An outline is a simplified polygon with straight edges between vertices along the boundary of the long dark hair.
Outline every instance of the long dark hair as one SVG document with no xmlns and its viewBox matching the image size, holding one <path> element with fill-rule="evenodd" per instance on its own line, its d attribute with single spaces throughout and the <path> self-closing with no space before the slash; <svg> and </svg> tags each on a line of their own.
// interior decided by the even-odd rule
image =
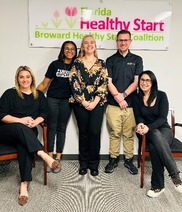
<svg viewBox="0 0 182 212">
<path fill-rule="evenodd" d="M 64 49 L 66 44 L 73 44 L 75 49 L 75 55 L 72 59 L 72 62 L 76 59 L 77 55 L 77 48 L 76 44 L 72 41 L 68 41 L 70 40 L 66 41 L 62 44 L 62 45 L 59 55 L 58 54 L 58 59 L 62 61 L 63 63 L 65 58 Z"/>
<path fill-rule="evenodd" d="M 152 71 L 148 70 L 145 70 L 147 71 L 143 71 L 139 76 L 138 85 L 138 92 L 139 94 L 142 98 L 143 99 L 144 94 L 140 87 L 140 80 L 143 75 L 146 74 L 150 77 L 151 81 L 151 86 L 152 84 L 150 93 L 147 103 L 147 104 L 149 107 L 155 98 L 156 98 L 158 90 L 158 86 L 157 79 L 155 75 Z"/>
</svg>

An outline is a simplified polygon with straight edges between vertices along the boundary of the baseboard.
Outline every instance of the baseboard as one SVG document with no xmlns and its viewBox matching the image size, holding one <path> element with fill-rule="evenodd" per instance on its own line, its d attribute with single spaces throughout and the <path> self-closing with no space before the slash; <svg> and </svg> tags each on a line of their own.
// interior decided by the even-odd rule
<svg viewBox="0 0 182 212">
<path fill-rule="evenodd" d="M 62 156 L 62 160 L 78 160 L 78 154 L 63 154 Z M 100 159 L 103 160 L 108 160 L 109 159 L 109 155 L 107 154 L 102 154 L 101 156 L 100 154 Z M 124 160 L 124 156 L 122 153 L 120 156 L 120 160 Z M 133 159 L 136 160 L 137 160 L 137 155 L 134 155 Z"/>
</svg>

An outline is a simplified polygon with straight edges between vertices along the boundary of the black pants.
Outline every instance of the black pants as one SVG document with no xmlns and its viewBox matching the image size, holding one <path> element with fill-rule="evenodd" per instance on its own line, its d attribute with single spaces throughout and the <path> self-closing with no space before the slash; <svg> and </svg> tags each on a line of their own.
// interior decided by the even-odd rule
<svg viewBox="0 0 182 212">
<path fill-rule="evenodd" d="M 54 148 L 55 138 L 56 135 L 56 152 L 58 153 L 62 153 L 64 148 L 65 143 L 66 131 L 68 121 L 70 117 L 71 111 L 71 106 L 68 99 L 64 100 L 47 97 L 48 103 L 48 107 L 49 111 L 48 116 L 48 152 L 53 152 Z"/>
<path fill-rule="evenodd" d="M 38 134 L 37 128 L 32 129 L 22 124 L 18 123 L 10 123 L 12 124 L 7 124 L 0 126 L 0 142 L 1 144 L 12 145 L 17 147 L 18 157 L 19 167 L 21 179 L 21 182 L 26 181 L 31 181 L 32 179 L 31 170 L 32 172 L 32 165 L 34 154 L 38 151 L 43 149 L 42 145 L 37 138 L 37 134 Z"/>
<path fill-rule="evenodd" d="M 98 169 L 98 167 L 100 159 L 100 138 L 102 122 L 103 120 L 104 109 L 103 105 L 102 107 L 98 105 L 91 111 L 86 110 L 85 108 L 79 105 L 75 104 L 74 103 L 73 110 L 76 118 L 79 131 L 79 159 L 80 167 L 83 168 L 89 168 L 94 170 Z"/>
<path fill-rule="evenodd" d="M 152 169 L 151 184 L 152 188 L 156 189 L 160 189 L 164 188 L 164 167 L 166 168 L 170 176 L 178 172 L 180 172 L 179 171 L 171 153 L 170 146 L 172 142 L 172 130 L 168 128 L 159 128 L 161 129 L 156 129 L 152 130 L 147 133 L 147 140 L 149 147 L 151 157 Z"/>
</svg>

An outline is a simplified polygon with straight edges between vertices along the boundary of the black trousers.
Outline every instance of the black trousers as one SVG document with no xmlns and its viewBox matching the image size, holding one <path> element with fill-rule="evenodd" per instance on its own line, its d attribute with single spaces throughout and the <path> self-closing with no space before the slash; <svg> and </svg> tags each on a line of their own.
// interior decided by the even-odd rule
<svg viewBox="0 0 182 212">
<path fill-rule="evenodd" d="M 47 97 L 48 103 L 48 107 L 49 111 L 48 116 L 48 138 L 47 136 L 48 142 L 48 152 L 53 152 L 54 148 L 55 138 L 56 135 L 56 152 L 58 153 L 62 153 L 64 148 L 65 143 L 66 131 L 68 120 L 69 120 L 72 109 L 68 99 L 64 100 Z"/>
<path fill-rule="evenodd" d="M 73 110 L 76 118 L 79 131 L 79 159 L 80 167 L 83 168 L 89 168 L 93 170 L 94 170 L 98 169 L 100 158 L 100 138 L 102 122 L 103 121 L 104 107 L 98 105 L 91 111 L 86 110 L 85 108 L 77 104 L 73 104 Z"/>
<path fill-rule="evenodd" d="M 0 126 L 0 143 L 8 145 L 12 145 L 17 147 L 18 157 L 19 167 L 21 179 L 21 182 L 26 181 L 31 181 L 32 179 L 31 170 L 32 172 L 32 165 L 34 154 L 38 151 L 43 149 L 42 145 L 37 138 L 38 132 L 37 128 L 32 129 L 22 124 L 18 123 L 10 123 L 12 124 L 7 124 Z"/>
<path fill-rule="evenodd" d="M 147 140 L 149 147 L 151 157 L 152 169 L 151 183 L 151 187 L 155 189 L 161 189 L 165 187 L 164 184 L 164 167 L 166 168 L 170 176 L 174 174 L 179 172 L 179 171 L 176 164 L 174 159 L 173 158 L 171 153 L 170 146 L 172 142 L 172 130 L 169 128 L 162 128 L 158 129 L 154 129 L 148 132 L 147 135 Z"/>
</svg>

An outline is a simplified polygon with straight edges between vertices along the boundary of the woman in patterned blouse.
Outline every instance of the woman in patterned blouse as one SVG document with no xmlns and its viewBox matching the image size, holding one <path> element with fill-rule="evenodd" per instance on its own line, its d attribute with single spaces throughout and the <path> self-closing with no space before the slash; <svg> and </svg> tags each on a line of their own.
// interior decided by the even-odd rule
<svg viewBox="0 0 182 212">
<path fill-rule="evenodd" d="M 95 39 L 90 35 L 86 35 L 82 40 L 79 56 L 75 61 L 70 72 L 69 80 L 73 94 L 73 98 L 70 100 L 73 104 L 73 110 L 76 118 L 79 131 L 79 161 L 80 165 L 79 174 L 84 176 L 87 172 L 88 167 L 89 168 L 92 176 L 97 176 L 99 172 L 98 169 L 99 164 L 100 148 L 100 137 L 104 111 L 104 104 L 106 103 L 108 91 L 107 84 L 108 86 L 108 75 L 107 71 L 106 66 L 103 60 L 98 59 Z"/>
</svg>

